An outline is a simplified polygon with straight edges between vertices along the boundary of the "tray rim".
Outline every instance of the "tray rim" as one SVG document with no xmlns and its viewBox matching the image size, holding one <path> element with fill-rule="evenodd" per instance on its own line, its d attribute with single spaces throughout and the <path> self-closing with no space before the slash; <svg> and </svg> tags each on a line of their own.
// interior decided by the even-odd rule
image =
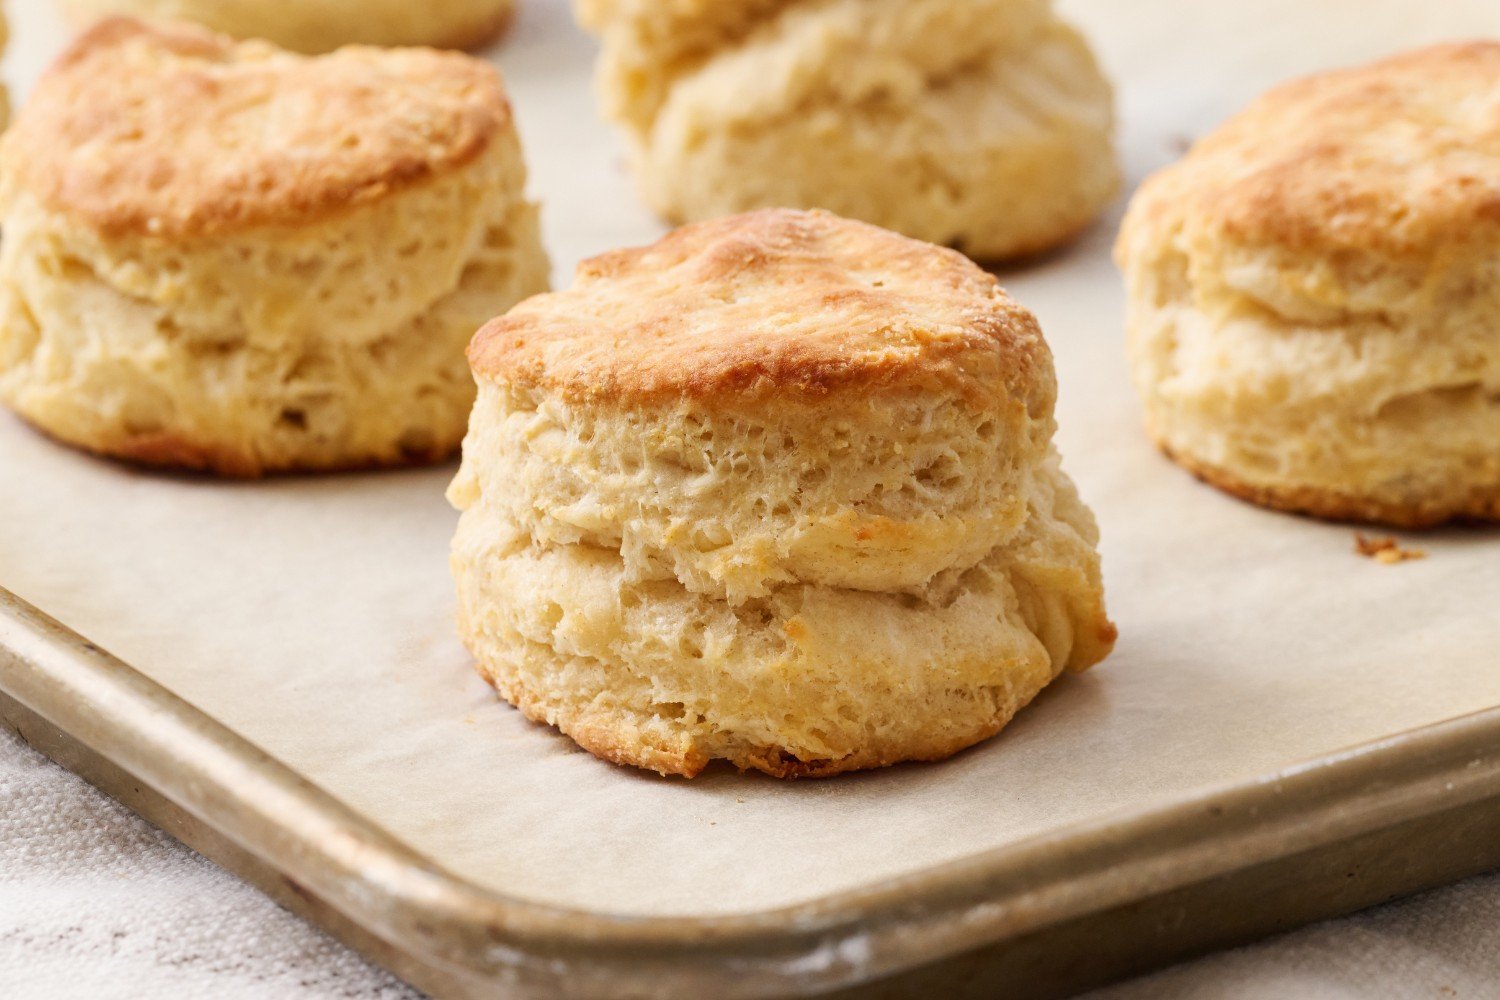
<svg viewBox="0 0 1500 1000">
<path fill-rule="evenodd" d="M 723 997 L 819 992 L 868 982 L 1095 912 L 1483 799 L 1500 799 L 1500 705 L 1379 739 L 1261 775 L 1080 823 L 933 867 L 780 909 L 714 916 L 636 916 L 566 908 L 489 890 L 447 871 L 180 697 L 8 590 L 0 586 L 0 690 L 147 784 L 164 797 L 327 902 L 368 931 L 437 965 L 545 994 L 570 995 L 632 987 L 688 997 L 711 983 Z"/>
</svg>

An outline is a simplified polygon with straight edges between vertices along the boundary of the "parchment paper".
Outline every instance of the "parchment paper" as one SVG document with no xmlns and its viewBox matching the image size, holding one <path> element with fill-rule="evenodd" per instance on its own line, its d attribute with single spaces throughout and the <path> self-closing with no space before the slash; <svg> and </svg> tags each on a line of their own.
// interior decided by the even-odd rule
<svg viewBox="0 0 1500 1000">
<path fill-rule="evenodd" d="M 1060 682 L 998 738 L 949 762 L 793 785 L 716 770 L 689 784 L 603 764 L 499 702 L 474 675 L 453 631 L 445 549 L 456 518 L 441 496 L 451 469 L 234 484 L 142 473 L 75 454 L 0 416 L 0 581 L 228 724 L 455 872 L 513 895 L 562 905 L 633 914 L 720 914 L 795 903 L 1232 781 L 1271 774 L 1300 760 L 1500 703 L 1500 532 L 1466 529 L 1419 540 L 1431 558 L 1388 568 L 1353 554 L 1351 529 L 1260 511 L 1200 485 L 1155 454 L 1142 436 L 1121 353 L 1121 292 L 1107 253 L 1119 208 L 1078 246 L 1002 278 L 1039 315 L 1058 358 L 1065 463 L 1100 516 L 1110 605 L 1123 634 L 1117 653 L 1092 673 Z M 1494 0 L 1280 0 L 1243 4 L 1079 0 L 1064 6 L 1093 37 L 1122 90 L 1123 147 L 1132 179 L 1173 158 L 1180 146 L 1276 79 L 1438 38 L 1500 32 Z M 531 0 L 497 57 L 510 78 L 560 280 L 582 255 L 653 238 L 660 230 L 633 195 L 614 135 L 598 122 L 589 79 L 592 49 L 557 2 Z M 62 30 L 41 0 L 10 5 L 19 22 L 10 77 L 22 85 L 59 44 Z"/>
</svg>

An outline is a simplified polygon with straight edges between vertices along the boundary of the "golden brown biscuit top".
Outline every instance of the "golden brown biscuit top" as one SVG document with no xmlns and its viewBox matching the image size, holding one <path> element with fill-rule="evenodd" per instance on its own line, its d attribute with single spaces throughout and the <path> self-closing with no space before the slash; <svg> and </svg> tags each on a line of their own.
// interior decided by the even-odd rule
<svg viewBox="0 0 1500 1000">
<path fill-rule="evenodd" d="M 509 121 L 509 106 L 498 73 L 482 62 L 454 53 L 352 47 L 314 59 L 282 52 L 263 42 L 244 43 L 188 26 L 149 27 L 125 18 L 100 23 L 77 39 L 44 75 L 0 147 L 0 174 L 7 189 L 19 184 L 47 204 L 109 234 L 137 233 L 187 238 L 268 223 L 302 221 L 311 214 L 363 203 L 474 159 Z"/>
<path fill-rule="evenodd" d="M 1345 250 L 1395 257 L 1429 253 L 1444 243 L 1500 239 L 1500 41 L 1441 45 L 1400 55 L 1362 67 L 1312 76 L 1273 89 L 1195 146 L 1184 160 L 1147 180 L 1132 208 L 1120 246 L 1124 252 L 1137 226 L 1161 239 L 1186 226 L 1189 239 L 1206 235 L 1240 245 L 1335 254 Z"/>
<path fill-rule="evenodd" d="M 1050 356 L 1034 317 L 1005 294 L 995 279 L 960 254 L 826 213 L 772 209 L 685 226 L 651 246 L 611 252 L 582 263 L 570 290 L 530 298 L 479 331 L 468 357 L 478 375 L 560 392 L 569 397 L 627 403 L 671 398 L 819 397 L 845 389 L 957 390 L 975 401 L 993 404 L 1014 400 L 1048 409 L 1054 390 Z"/>
<path fill-rule="evenodd" d="M 648 21 L 658 26 L 656 34 L 669 36 L 677 32 L 705 28 L 714 29 L 749 21 L 761 13 L 796 4 L 798 0 L 679 0 L 574 0 L 575 15 L 580 24 L 591 31 L 602 31 L 617 19 L 632 22 Z"/>
<path fill-rule="evenodd" d="M 574 17 L 578 24 L 588 30 L 598 32 L 604 29 L 618 8 L 618 0 L 573 0 Z"/>
</svg>

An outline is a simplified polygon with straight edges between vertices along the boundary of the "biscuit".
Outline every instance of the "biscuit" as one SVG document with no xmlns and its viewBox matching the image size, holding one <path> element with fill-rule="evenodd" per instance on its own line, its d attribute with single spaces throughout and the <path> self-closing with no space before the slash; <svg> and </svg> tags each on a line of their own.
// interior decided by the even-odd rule
<svg viewBox="0 0 1500 1000">
<path fill-rule="evenodd" d="M 1443 45 L 1400 55 L 1367 66 L 1309 77 L 1272 90 L 1141 187 L 1128 212 L 1116 250 L 1129 290 L 1129 354 L 1150 432 L 1174 459 L 1218 487 L 1262 505 L 1332 518 L 1423 528 L 1453 519 L 1500 520 L 1500 42 Z"/>
<path fill-rule="evenodd" d="M 271 0 L 62 0 L 73 19 L 85 23 L 107 16 L 132 16 L 151 20 L 188 21 L 240 39 L 263 39 L 290 50 L 306 53 L 324 53 L 348 44 L 387 46 L 427 46 L 450 49 L 473 49 L 488 44 L 501 35 L 513 16 L 515 0 Z"/>
<path fill-rule="evenodd" d="M 547 262 L 539 243 L 536 207 L 523 198 L 525 171 L 502 82 L 489 66 L 462 55 L 425 50 L 347 49 L 325 57 L 304 57 L 183 26 L 155 28 L 115 19 L 89 30 L 45 74 L 0 146 L 0 399 L 31 423 L 75 446 L 139 462 L 245 476 L 278 471 L 353 468 L 439 460 L 457 450 L 474 394 L 463 347 L 484 320 L 546 286 Z"/>
<path fill-rule="evenodd" d="M 1052 249 L 1084 229 L 1116 192 L 1120 178 L 1112 146 L 1112 91 L 1079 33 L 1055 17 L 1048 0 L 673 0 L 578 0 L 576 15 L 603 40 L 598 79 L 607 114 L 627 131 L 639 187 L 653 208 L 676 223 L 765 207 L 824 208 L 987 259 L 1010 258 Z"/>
<path fill-rule="evenodd" d="M 570 290 L 533 298 L 481 329 L 468 354 L 481 388 L 450 500 L 463 512 L 452 550 L 461 632 L 481 671 L 506 699 L 605 759 L 690 777 L 715 758 L 782 777 L 821 775 L 948 756 L 992 735 L 1064 669 L 1082 670 L 1106 656 L 1115 635 L 1103 606 L 1094 524 L 1053 450 L 1055 382 L 1050 354 L 1033 317 L 963 256 L 821 212 L 766 210 L 681 228 L 653 246 L 610 253 L 582 264 Z"/>
</svg>

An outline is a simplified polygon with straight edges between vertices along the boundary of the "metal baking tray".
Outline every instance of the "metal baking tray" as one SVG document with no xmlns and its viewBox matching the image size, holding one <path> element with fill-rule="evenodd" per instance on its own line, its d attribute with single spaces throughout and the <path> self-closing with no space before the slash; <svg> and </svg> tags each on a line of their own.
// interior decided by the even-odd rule
<svg viewBox="0 0 1500 1000">
<path fill-rule="evenodd" d="M 1457 530 L 1414 540 L 1431 558 L 1387 568 L 1354 555 L 1350 529 L 1257 511 L 1198 484 L 1153 453 L 1140 433 L 1120 354 L 1121 304 L 1107 220 L 1078 246 L 1002 277 L 1015 296 L 1038 312 L 1058 359 L 1064 461 L 1101 519 L 1108 593 L 1123 639 L 1109 662 L 1048 692 L 998 738 L 949 762 L 797 785 L 715 771 L 687 784 L 602 765 L 499 704 L 472 674 L 454 637 L 444 547 L 455 517 L 440 500 L 448 470 L 232 484 L 135 472 L 60 449 L 0 414 L 0 588 L 0 718 L 28 742 L 403 978 L 439 997 L 1060 996 L 1194 954 L 1346 912 L 1500 864 L 1500 532 Z M 1493 0 L 1425 2 L 1417 24 L 1407 0 L 1272 0 L 1256 5 L 1062 0 L 1095 41 L 1121 87 L 1125 162 L 1135 180 L 1269 83 L 1303 70 L 1351 61 L 1427 40 L 1493 30 Z M 587 83 L 594 50 L 570 25 L 563 0 L 528 0 L 511 37 L 494 53 L 510 80 L 553 255 L 559 264 L 660 232 L 633 195 Z M 17 31 L 10 71 L 21 91 L 63 36 L 47 4 L 12 5 Z"/>
<path fill-rule="evenodd" d="M 481 889 L 437 867 L 300 776 L 95 645 L 6 591 L 0 596 L 0 718 L 31 744 L 185 842 L 418 987 L 438 997 L 609 997 L 937 996 L 988 998 L 1007 992 L 1055 998 L 1177 959 L 1360 908 L 1500 865 L 1500 711 L 1493 710 L 1398 735 L 1175 804 L 983 854 L 912 877 L 773 912 L 726 918 L 624 918 L 538 905 Z"/>
</svg>

